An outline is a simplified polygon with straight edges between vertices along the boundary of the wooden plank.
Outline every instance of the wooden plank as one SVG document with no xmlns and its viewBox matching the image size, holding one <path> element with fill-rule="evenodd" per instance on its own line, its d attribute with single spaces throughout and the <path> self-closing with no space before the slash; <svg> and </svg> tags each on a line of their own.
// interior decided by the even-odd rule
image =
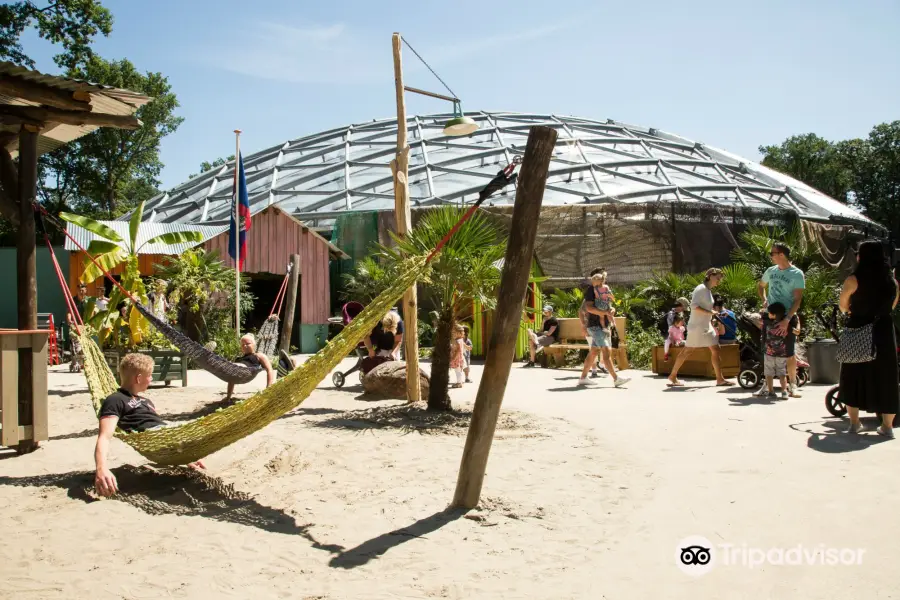
<svg viewBox="0 0 900 600">
<path fill-rule="evenodd" d="M 29 101 L 59 109 L 91 112 L 91 103 L 84 98 L 85 92 L 79 93 L 77 98 L 75 93 L 34 82 L 7 75 L 0 75 L 0 89 L 4 94 L 24 99 Z"/>
<path fill-rule="evenodd" d="M 49 439 L 48 383 L 47 348 L 48 337 L 43 334 L 32 334 L 28 336 L 32 342 L 32 359 L 33 369 L 32 373 L 33 415 L 33 435 L 29 438 L 33 441 L 43 441 Z"/>
<path fill-rule="evenodd" d="M 16 445 L 19 441 L 18 432 L 18 376 L 19 372 L 18 359 L 18 345 L 14 337 L 0 337 L 0 412 L 0 418 L 2 426 L 0 433 L 0 444 L 7 447 Z"/>
</svg>

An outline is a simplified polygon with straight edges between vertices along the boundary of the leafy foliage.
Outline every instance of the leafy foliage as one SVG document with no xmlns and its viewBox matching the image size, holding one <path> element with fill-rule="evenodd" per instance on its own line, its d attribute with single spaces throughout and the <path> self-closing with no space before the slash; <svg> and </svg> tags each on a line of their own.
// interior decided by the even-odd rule
<svg viewBox="0 0 900 600">
<path fill-rule="evenodd" d="M 354 271 L 343 274 L 341 297 L 347 301 L 354 300 L 366 304 L 376 297 L 382 292 L 389 287 L 392 279 L 390 268 L 393 263 L 382 264 L 375 256 L 368 256 L 356 261 Z"/>
<path fill-rule="evenodd" d="M 235 297 L 234 286 L 235 273 L 233 269 L 226 266 L 216 252 L 209 252 L 199 247 L 185 251 L 179 256 L 165 257 L 162 265 L 156 269 L 156 277 L 165 282 L 170 306 L 170 317 L 191 339 L 204 343 L 215 340 L 217 352 L 225 356 L 240 355 L 234 324 Z M 249 291 L 249 278 L 241 275 L 241 321 L 253 310 L 255 298 Z"/>
<path fill-rule="evenodd" d="M 193 231 L 167 233 L 154 237 L 139 246 L 137 241 L 143 209 L 142 202 L 135 211 L 129 223 L 129 238 L 125 240 L 111 228 L 91 218 L 63 212 L 59 216 L 64 220 L 80 226 L 103 239 L 94 239 L 87 249 L 97 264 L 85 256 L 85 269 L 80 279 L 84 283 L 90 283 L 103 276 L 103 271 L 108 272 L 124 263 L 125 267 L 121 282 L 123 287 L 143 304 L 148 304 L 147 291 L 140 274 L 138 255 L 144 246 L 159 243 L 171 244 L 202 240 L 202 234 Z M 102 344 L 112 331 L 119 333 L 127 328 L 131 335 L 122 341 L 123 345 L 132 346 L 142 343 L 144 337 L 149 334 L 149 323 L 134 307 L 130 307 L 126 318 L 119 314 L 118 305 L 128 298 L 117 286 L 111 292 L 108 310 L 92 315 L 90 325 L 97 330 Z"/>
<path fill-rule="evenodd" d="M 218 158 L 211 162 L 207 161 L 203 161 L 201 164 L 199 173 L 190 174 L 187 178 L 192 179 L 196 177 L 200 174 L 204 173 L 213 169 L 224 165 L 228 162 L 234 160 L 235 155 L 230 155 L 225 158 Z"/>
<path fill-rule="evenodd" d="M 555 315 L 560 318 L 573 318 L 578 316 L 578 312 L 584 300 L 584 292 L 580 287 L 569 289 L 555 289 L 550 295 L 545 298 L 544 305 L 549 304 L 553 306 Z"/>
<path fill-rule="evenodd" d="M 54 62 L 61 68 L 71 68 L 84 63 L 93 56 L 90 45 L 97 34 L 109 35 L 112 31 L 113 19 L 109 11 L 98 0 L 49 0 L 46 7 L 40 8 L 32 1 L 24 0 L 0 5 L 0 58 L 33 69 L 36 63 L 26 53 L 19 40 L 26 29 L 34 28 L 38 36 L 62 47 L 62 52 L 54 56 Z"/>
</svg>

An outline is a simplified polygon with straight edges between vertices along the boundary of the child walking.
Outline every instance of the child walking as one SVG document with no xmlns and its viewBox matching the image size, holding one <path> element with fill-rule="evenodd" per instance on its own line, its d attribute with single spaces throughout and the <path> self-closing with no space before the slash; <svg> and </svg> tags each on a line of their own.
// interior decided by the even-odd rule
<svg viewBox="0 0 900 600">
<path fill-rule="evenodd" d="M 469 327 L 464 325 L 464 331 L 463 342 L 465 349 L 465 364 L 464 371 L 466 383 L 471 383 L 470 374 L 471 353 L 473 348 L 473 344 L 469 338 Z"/>
<path fill-rule="evenodd" d="M 463 387 L 463 376 L 465 364 L 465 351 L 464 338 L 465 332 L 462 325 L 457 325 L 454 330 L 454 337 L 451 343 L 450 368 L 454 369 L 456 376 L 456 383 L 451 386 L 453 388 L 459 388 Z"/>
<path fill-rule="evenodd" d="M 763 325 L 762 329 L 763 343 L 766 352 L 764 360 L 764 372 L 766 384 L 756 395 L 760 397 L 775 397 L 774 386 L 774 378 L 778 377 L 780 382 L 782 399 L 788 399 L 787 371 L 788 349 L 785 335 L 778 335 L 776 331 L 778 324 L 785 318 L 786 309 L 782 303 L 773 303 L 768 306 L 767 311 L 763 313 Z"/>
<path fill-rule="evenodd" d="M 665 361 L 669 362 L 669 351 L 670 347 L 680 347 L 685 345 L 685 331 L 684 318 L 683 314 L 676 314 L 673 318 L 672 324 L 669 328 L 667 339 L 665 341 L 664 347 Z"/>
</svg>

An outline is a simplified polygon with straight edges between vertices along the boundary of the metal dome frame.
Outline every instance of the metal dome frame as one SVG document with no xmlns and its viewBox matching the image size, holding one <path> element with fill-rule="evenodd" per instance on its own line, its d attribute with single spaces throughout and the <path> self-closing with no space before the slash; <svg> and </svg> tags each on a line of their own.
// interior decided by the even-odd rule
<svg viewBox="0 0 900 600">
<path fill-rule="evenodd" d="M 538 125 L 556 128 L 559 134 L 544 197 L 544 205 L 667 202 L 690 203 L 732 209 L 764 209 L 791 212 L 803 219 L 884 228 L 848 206 L 792 178 L 725 151 L 653 128 L 634 126 L 612 120 L 601 121 L 569 116 L 482 111 L 466 113 L 480 125 L 477 131 L 465 137 L 448 137 L 441 132 L 450 113 L 408 117 L 410 154 L 409 179 L 411 207 L 470 203 L 496 172 L 524 152 L 530 127 Z M 338 128 L 299 138 L 243 157 L 252 214 L 273 205 L 314 227 L 330 228 L 334 218 L 348 211 L 393 210 L 394 200 L 390 162 L 396 154 L 397 119 L 385 119 Z M 143 220 L 168 223 L 223 224 L 230 218 L 234 161 L 229 161 L 147 201 Z M 489 205 L 513 204 L 515 189 L 508 188 L 490 199 Z"/>
</svg>

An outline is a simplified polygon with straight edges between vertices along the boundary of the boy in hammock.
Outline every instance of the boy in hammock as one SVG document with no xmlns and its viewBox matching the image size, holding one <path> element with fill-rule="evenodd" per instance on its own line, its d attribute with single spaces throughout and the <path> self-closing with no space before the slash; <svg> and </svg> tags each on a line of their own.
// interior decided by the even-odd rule
<svg viewBox="0 0 900 600">
<path fill-rule="evenodd" d="M 121 361 L 119 367 L 121 387 L 103 401 L 99 415 L 99 431 L 95 449 L 95 461 L 96 465 L 95 488 L 100 495 L 108 497 L 116 494 L 118 490 L 116 478 L 108 468 L 106 462 L 109 445 L 117 427 L 126 432 L 140 432 L 167 426 L 156 411 L 152 401 L 139 395 L 150 386 L 154 364 L 153 358 L 142 354 L 128 354 Z M 201 460 L 187 466 L 195 468 L 206 468 Z"/>
</svg>

